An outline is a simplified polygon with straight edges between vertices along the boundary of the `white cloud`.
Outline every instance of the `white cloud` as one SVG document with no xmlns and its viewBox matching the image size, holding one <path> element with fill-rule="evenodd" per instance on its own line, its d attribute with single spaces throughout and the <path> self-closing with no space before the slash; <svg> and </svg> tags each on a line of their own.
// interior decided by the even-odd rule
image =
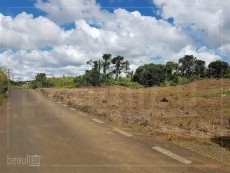
<svg viewBox="0 0 230 173">
<path fill-rule="evenodd" d="M 209 47 L 216 49 L 223 44 L 230 42 L 230 17 L 229 19 L 230 1 L 228 0 L 196 0 L 192 1 L 188 0 L 153 0 L 154 4 L 163 8 L 161 9 L 162 13 L 162 17 L 165 19 L 172 17 L 174 18 L 174 24 L 178 26 L 185 27 L 185 30 L 189 28 L 190 32 L 194 38 L 198 39 L 198 41 L 203 42 Z"/>
<path fill-rule="evenodd" d="M 218 60 L 219 60 L 222 58 L 218 55 L 216 55 L 214 50 L 210 50 L 206 48 L 208 47 L 202 47 L 198 49 L 196 49 L 196 47 L 189 45 L 187 45 L 187 46 L 183 48 L 178 52 L 174 54 L 168 59 L 165 60 L 165 62 L 169 61 L 173 61 L 178 62 L 178 59 L 184 57 L 184 55 L 192 55 L 198 59 L 202 60 L 206 62 L 206 66 L 211 62 Z"/>
<path fill-rule="evenodd" d="M 14 74 L 15 78 L 20 78 L 24 80 L 31 79 L 37 74 L 35 73 L 44 72 L 50 76 L 54 75 L 56 76 L 69 75 L 74 76 L 83 74 L 88 67 L 86 64 L 87 58 L 85 57 L 86 53 L 79 51 L 79 47 L 65 46 L 57 46 L 52 51 L 30 50 L 32 51 L 21 50 L 16 52 L 8 51 L 3 52 L 0 56 L 0 64 L 7 68 L 12 69 L 12 73 Z"/>
<path fill-rule="evenodd" d="M 49 18 L 58 23 L 61 24 L 73 22 L 76 20 L 78 20 L 82 19 L 94 22 L 98 22 L 100 23 L 104 21 L 104 20 L 108 20 L 110 16 L 110 13 L 105 10 L 102 10 L 99 4 L 97 4 L 96 0 L 48 0 L 50 1 L 37 0 L 35 7 L 47 13 Z"/>
<path fill-rule="evenodd" d="M 186 15 L 186 10 L 178 11 L 174 9 L 173 12 L 169 10 L 173 5 L 178 7 L 177 4 L 171 4 L 167 1 L 161 0 L 154 1 L 159 5 L 164 5 L 163 10 L 163 14 L 164 18 L 175 17 L 175 25 L 170 24 L 165 20 L 158 20 L 154 17 L 146 16 L 141 15 L 139 11 L 130 12 L 124 9 L 117 9 L 112 13 L 102 10 L 95 0 L 89 0 L 85 1 L 81 0 L 50 0 L 45 2 L 40 0 L 36 5 L 39 8 L 48 13 L 47 17 L 34 17 L 23 12 L 14 18 L 7 16 L 0 15 L 0 48 L 9 48 L 9 50 L 0 54 L 0 64 L 12 69 L 17 76 L 22 76 L 26 79 L 33 78 L 37 72 L 45 72 L 49 75 L 78 75 L 83 73 L 88 67 L 85 63 L 90 59 L 97 60 L 105 53 L 110 53 L 114 56 L 118 55 L 122 55 L 131 62 L 131 69 L 135 70 L 137 67 L 146 63 L 162 63 L 170 60 L 176 62 L 186 54 L 192 54 L 199 59 L 205 60 L 207 64 L 213 61 L 221 58 L 216 52 L 223 55 L 230 54 L 230 47 L 228 43 L 221 45 L 218 41 L 221 35 L 218 27 L 220 24 L 218 20 L 221 15 L 218 10 L 204 11 L 203 15 L 200 11 L 198 14 L 203 21 L 199 20 L 199 17 L 189 11 L 190 16 Z M 67 31 L 63 29 L 55 23 L 74 22 L 76 27 Z M 194 41 L 195 35 L 199 39 L 206 41 L 212 39 L 214 43 L 211 49 L 209 44 L 200 46 Z M 189 25 L 192 32 L 188 33 L 184 26 Z M 184 7 L 190 5 L 182 2 L 180 5 Z M 93 27 L 95 23 L 100 23 L 100 27 Z M 50 50 L 43 50 L 47 46 L 51 46 Z M 223 38 L 223 43 L 230 38 Z M 210 15 L 210 21 L 207 22 L 208 16 Z M 10 51 L 10 49 L 16 49 L 16 51 Z M 228 28 L 224 24 L 224 28 Z"/>
<path fill-rule="evenodd" d="M 40 17 L 34 18 L 33 16 L 23 12 L 19 14 L 14 18 L 7 16 L 5 16 L 0 13 L 0 37 L 1 35 L 0 43 L 0 47 L 2 48 L 17 49 L 30 49 L 54 45 L 58 45 L 64 37 L 64 34 L 60 27 L 53 22 L 48 19 L 44 17 Z"/>
</svg>

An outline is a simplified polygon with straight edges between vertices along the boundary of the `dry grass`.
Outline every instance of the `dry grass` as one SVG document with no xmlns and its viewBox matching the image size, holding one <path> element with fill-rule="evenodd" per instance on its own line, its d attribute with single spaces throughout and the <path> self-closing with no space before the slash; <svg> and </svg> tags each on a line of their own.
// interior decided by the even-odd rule
<svg viewBox="0 0 230 173">
<path fill-rule="evenodd" d="M 160 135 L 165 137 L 171 141 L 185 139 L 193 139 L 210 142 L 211 140 L 221 136 L 229 136 L 230 132 L 230 95 L 228 94 L 230 90 L 230 79 L 206 79 L 184 85 L 161 88 L 161 87 L 138 89 L 133 90 L 128 88 L 117 86 L 110 86 L 102 88 L 88 88 L 66 89 L 41 89 L 42 92 L 54 97 L 78 109 L 104 117 L 111 121 L 128 126 L 130 126 L 154 135 Z M 169 102 L 162 102 L 162 98 L 166 98 Z M 230 150 L 227 146 L 226 150 Z"/>
</svg>

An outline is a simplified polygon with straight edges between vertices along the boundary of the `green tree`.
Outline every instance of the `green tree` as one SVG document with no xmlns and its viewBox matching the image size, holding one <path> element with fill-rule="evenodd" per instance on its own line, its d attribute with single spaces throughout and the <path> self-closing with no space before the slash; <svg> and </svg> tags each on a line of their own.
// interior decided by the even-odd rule
<svg viewBox="0 0 230 173">
<path fill-rule="evenodd" d="M 206 76 L 206 72 L 205 61 L 199 60 L 195 60 L 194 65 L 194 74 L 198 77 L 205 77 Z"/>
<path fill-rule="evenodd" d="M 178 70 L 179 65 L 176 63 L 170 61 L 166 63 L 165 67 L 166 79 L 168 80 L 172 80 L 176 77 L 174 76 L 177 76 Z"/>
<path fill-rule="evenodd" d="M 133 80 L 134 82 L 138 82 L 138 83 L 147 87 L 150 87 L 156 85 L 160 85 L 166 78 L 165 72 L 164 65 L 158 64 L 154 64 L 150 63 L 152 64 L 146 64 L 142 66 L 138 67 L 134 75 Z"/>
<path fill-rule="evenodd" d="M 107 70 L 109 70 L 111 62 L 110 61 L 112 55 L 110 54 L 104 54 L 103 56 L 104 62 L 102 62 L 102 65 L 104 77 L 105 82 L 107 82 L 107 76 L 108 78 L 107 74 Z"/>
<path fill-rule="evenodd" d="M 38 73 L 37 75 L 36 73 L 35 79 L 35 83 L 32 85 L 37 85 L 37 87 L 46 87 L 46 83 L 47 85 L 46 80 L 47 78 L 45 73 Z"/>
<path fill-rule="evenodd" d="M 230 78 L 230 66 L 228 66 L 227 73 L 226 71 L 225 78 Z"/>
<path fill-rule="evenodd" d="M 46 79 L 46 74 L 44 73 L 38 73 L 37 75 L 36 73 L 35 80 L 38 81 L 44 82 Z"/>
<path fill-rule="evenodd" d="M 227 74 L 228 70 L 228 63 L 223 61 L 217 60 L 218 61 L 211 62 L 208 66 L 208 75 L 209 77 L 220 78 L 224 77 Z"/>
<path fill-rule="evenodd" d="M 111 61 L 111 62 L 114 66 L 113 67 L 113 74 L 115 74 L 115 80 L 119 78 L 119 77 L 122 72 L 126 73 L 129 69 L 129 63 L 128 61 L 124 61 L 124 57 L 122 56 L 118 56 L 114 57 Z"/>
<path fill-rule="evenodd" d="M 196 58 L 192 55 L 185 55 L 184 57 L 179 59 L 179 69 L 182 76 L 188 77 L 192 76 L 193 72 L 194 74 L 195 62 Z"/>
<path fill-rule="evenodd" d="M 86 63 L 92 67 L 92 70 L 97 71 L 99 71 L 100 73 L 101 67 L 101 61 L 100 60 L 96 61 L 95 61 L 90 60 Z"/>
<path fill-rule="evenodd" d="M 103 82 L 102 76 L 99 71 L 95 70 L 87 70 L 84 75 L 75 77 L 74 80 L 74 84 L 75 82 L 76 86 L 100 86 Z"/>
</svg>

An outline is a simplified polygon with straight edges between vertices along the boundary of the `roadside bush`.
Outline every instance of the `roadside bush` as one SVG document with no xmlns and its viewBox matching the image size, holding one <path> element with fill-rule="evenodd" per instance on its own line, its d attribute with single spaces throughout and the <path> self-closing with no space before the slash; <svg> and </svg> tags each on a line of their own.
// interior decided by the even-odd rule
<svg viewBox="0 0 230 173">
<path fill-rule="evenodd" d="M 6 74 L 3 69 L 0 68 L 0 93 L 3 93 L 7 91 L 8 81 L 7 75 Z"/>
<path fill-rule="evenodd" d="M 8 88 L 8 80 L 7 76 L 5 72 L 1 67 L 0 70 L 0 103 L 4 97 L 4 95 Z"/>
</svg>

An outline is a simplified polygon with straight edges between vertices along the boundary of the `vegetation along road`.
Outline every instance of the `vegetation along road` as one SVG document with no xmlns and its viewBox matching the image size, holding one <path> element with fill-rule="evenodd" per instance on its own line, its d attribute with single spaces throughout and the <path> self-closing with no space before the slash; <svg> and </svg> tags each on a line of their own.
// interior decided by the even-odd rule
<svg viewBox="0 0 230 173">
<path fill-rule="evenodd" d="M 216 161 L 208 159 L 199 155 L 181 148 L 172 144 L 158 140 L 153 137 L 116 126 L 92 115 L 81 112 L 69 107 L 46 96 L 34 90 L 11 90 L 7 99 L 1 106 L 0 111 L 0 173 L 17 173 L 21 172 L 26 173 L 47 172 L 52 173 L 67 172 L 111 172 L 125 172 L 129 172 L 186 173 L 204 173 L 202 172 L 215 173 L 228 172 L 227 167 Z"/>
</svg>

